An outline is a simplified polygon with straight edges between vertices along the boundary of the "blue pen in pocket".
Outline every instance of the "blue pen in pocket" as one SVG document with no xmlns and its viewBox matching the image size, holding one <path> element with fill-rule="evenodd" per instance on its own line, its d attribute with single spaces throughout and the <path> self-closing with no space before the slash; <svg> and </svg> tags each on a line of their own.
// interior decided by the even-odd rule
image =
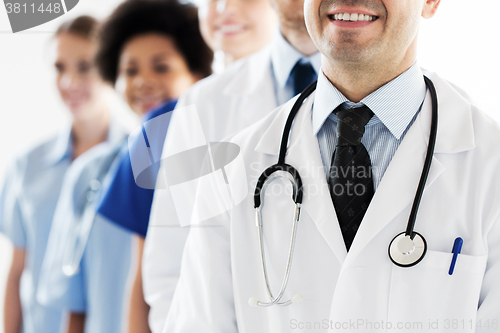
<svg viewBox="0 0 500 333">
<path fill-rule="evenodd" d="M 452 260 L 449 271 L 449 275 L 452 275 L 454 271 L 454 270 L 458 255 L 461 251 L 463 243 L 463 239 L 460 237 L 459 237 L 455 239 L 452 251 L 453 255 Z"/>
</svg>

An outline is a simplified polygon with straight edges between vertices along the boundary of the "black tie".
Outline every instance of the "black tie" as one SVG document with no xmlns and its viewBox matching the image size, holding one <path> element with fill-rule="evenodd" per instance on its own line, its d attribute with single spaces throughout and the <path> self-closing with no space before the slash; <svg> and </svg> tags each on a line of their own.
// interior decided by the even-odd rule
<svg viewBox="0 0 500 333">
<path fill-rule="evenodd" d="M 290 75 L 293 80 L 294 96 L 300 93 L 309 85 L 317 79 L 317 74 L 309 62 L 302 62 L 300 59 L 295 65 L 292 70 Z"/>
<path fill-rule="evenodd" d="M 329 177 L 329 184 L 330 192 L 338 218 L 347 250 L 349 251 L 352 242 L 371 200 L 374 194 L 374 189 L 372 177 L 371 163 L 369 155 L 361 140 L 365 130 L 365 126 L 374 114 L 366 105 L 358 108 L 348 109 L 337 108 L 334 112 L 337 117 L 337 141 L 336 148 L 333 154 Z"/>
</svg>

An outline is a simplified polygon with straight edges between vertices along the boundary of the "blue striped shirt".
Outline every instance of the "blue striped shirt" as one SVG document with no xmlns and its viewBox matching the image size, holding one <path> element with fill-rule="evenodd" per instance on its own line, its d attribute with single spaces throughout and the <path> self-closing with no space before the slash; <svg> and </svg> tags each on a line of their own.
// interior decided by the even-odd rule
<svg viewBox="0 0 500 333">
<path fill-rule="evenodd" d="M 309 57 L 303 55 L 290 44 L 283 36 L 280 31 L 278 31 L 272 43 L 271 54 L 271 64 L 274 81 L 275 93 L 277 99 L 278 105 L 284 104 L 289 100 L 294 97 L 293 81 L 291 77 L 292 70 L 298 61 L 305 63 L 309 62 L 312 66 L 316 73 L 320 73 L 321 63 L 321 53 L 317 52 Z"/>
<path fill-rule="evenodd" d="M 331 112 L 344 102 L 347 109 L 365 105 L 373 111 L 374 115 L 365 127 L 365 132 L 362 139 L 362 143 L 368 151 L 372 165 L 374 188 L 377 188 L 390 162 L 406 133 L 413 123 L 423 104 L 426 93 L 426 88 L 422 73 L 418 65 L 414 64 L 407 71 L 369 95 L 357 103 L 351 102 L 339 91 L 333 85 L 322 72 L 318 79 L 312 115 L 313 130 L 317 137 L 321 155 L 326 174 L 328 175 L 331 163 L 332 155 L 335 149 L 337 117 Z"/>
</svg>

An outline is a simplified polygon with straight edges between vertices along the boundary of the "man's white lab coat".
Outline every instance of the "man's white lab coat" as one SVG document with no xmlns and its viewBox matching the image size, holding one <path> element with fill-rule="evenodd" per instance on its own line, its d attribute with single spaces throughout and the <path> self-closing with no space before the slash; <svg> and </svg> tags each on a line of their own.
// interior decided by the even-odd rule
<svg viewBox="0 0 500 333">
<path fill-rule="evenodd" d="M 439 120 L 437 141 L 431 168 L 414 228 L 427 239 L 428 250 L 424 259 L 414 267 L 402 268 L 394 265 L 388 257 L 388 247 L 393 237 L 405 230 L 426 154 L 431 122 L 431 101 L 428 93 L 421 111 L 396 152 L 373 198 L 348 253 L 345 247 L 334 208 L 329 194 L 317 140 L 312 130 L 311 111 L 314 94 L 307 99 L 294 121 L 285 162 L 295 167 L 300 173 L 304 187 L 304 198 L 289 283 L 283 301 L 298 293 L 303 296 L 303 302 L 285 307 L 250 307 L 248 301 L 252 296 L 268 302 L 261 263 L 253 202 L 253 188 L 261 172 L 277 161 L 282 131 L 293 101 L 286 104 L 261 121 L 236 135 L 231 141 L 240 146 L 248 178 L 249 192 L 247 198 L 233 209 L 224 227 L 192 228 L 186 244 L 180 277 L 164 332 L 169 333 L 205 333 L 354 332 L 494 332 L 499 329 L 500 309 L 500 133 L 499 125 L 468 102 L 448 83 L 436 75 L 432 75 L 439 99 Z M 289 195 L 269 186 L 263 210 L 265 243 L 271 287 L 276 295 L 281 284 L 287 259 L 294 206 Z M 464 243 L 452 276 L 448 272 L 452 259 L 452 247 L 456 237 L 463 237 Z"/>
</svg>

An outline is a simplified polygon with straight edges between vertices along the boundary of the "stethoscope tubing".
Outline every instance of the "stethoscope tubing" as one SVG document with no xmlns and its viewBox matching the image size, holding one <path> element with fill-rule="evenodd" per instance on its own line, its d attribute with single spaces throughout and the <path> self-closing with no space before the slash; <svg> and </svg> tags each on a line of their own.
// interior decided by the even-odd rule
<svg viewBox="0 0 500 333">
<path fill-rule="evenodd" d="M 73 221 L 74 225 L 72 225 L 71 236 L 67 239 L 63 249 L 62 268 L 63 273 L 69 277 L 73 276 L 78 273 L 85 249 L 87 245 L 90 233 L 93 226 L 96 214 L 95 199 L 101 189 L 100 185 L 97 190 L 93 190 L 89 187 L 86 193 L 93 192 L 93 199 L 86 202 L 83 213 L 80 219 Z M 104 159 L 96 169 L 96 173 L 92 180 L 97 180 L 101 186 L 103 178 L 104 178 L 112 164 L 115 158 L 120 152 L 122 144 L 118 144 L 111 152 L 109 159 Z M 125 142 L 126 138 L 122 141 Z"/>
<path fill-rule="evenodd" d="M 288 143 L 289 135 L 291 131 L 291 127 L 294 119 L 296 115 L 300 109 L 305 99 L 315 90 L 317 85 L 317 81 L 315 81 L 305 88 L 305 89 L 299 96 L 293 106 L 288 117 L 283 131 L 279 154 L 278 163 L 276 164 L 280 165 L 285 163 L 285 157 Z"/>
<path fill-rule="evenodd" d="M 267 271 L 267 267 L 265 257 L 263 236 L 261 212 L 259 207 L 256 212 L 256 216 L 259 233 L 259 243 L 261 256 L 261 260 L 264 274 L 267 291 L 271 301 L 269 302 L 262 302 L 260 301 L 256 304 L 262 307 L 267 307 L 271 306 L 275 304 L 282 306 L 286 306 L 292 303 L 291 299 L 284 302 L 279 302 L 283 296 L 287 286 L 290 274 L 291 269 L 291 265 L 293 261 L 293 257 L 295 246 L 296 234 L 300 213 L 300 204 L 296 204 L 293 224 L 292 229 L 292 233 L 290 241 L 289 254 L 284 278 L 278 295 L 274 297 L 270 287 Z"/>
<path fill-rule="evenodd" d="M 424 77 L 425 83 L 430 92 L 432 103 L 432 112 L 431 129 L 429 137 L 428 149 L 419 183 L 413 203 L 405 235 L 410 237 L 413 240 L 415 236 L 414 231 L 415 224 L 419 206 L 421 201 L 432 162 L 437 137 L 438 119 L 438 102 L 436 90 L 431 80 L 425 76 Z"/>
</svg>

